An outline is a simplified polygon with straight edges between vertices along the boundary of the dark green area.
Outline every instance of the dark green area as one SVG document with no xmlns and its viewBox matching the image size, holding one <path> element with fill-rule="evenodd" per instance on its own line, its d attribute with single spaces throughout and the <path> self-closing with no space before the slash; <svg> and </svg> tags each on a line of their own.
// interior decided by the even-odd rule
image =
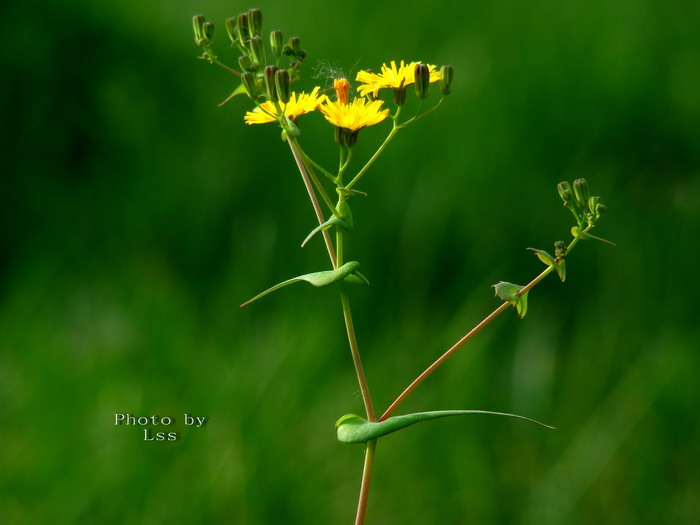
<svg viewBox="0 0 700 525">
<path fill-rule="evenodd" d="M 555 240 L 569 240 L 571 214 L 561 206 L 555 184 L 585 176 L 608 210 L 596 233 L 618 245 L 582 241 L 567 261 L 566 283 L 551 275 L 530 293 L 528 316 L 521 321 L 511 309 L 421 386 L 398 412 L 478 408 L 522 414 L 558 427 L 555 432 L 506 418 L 449 418 L 418 425 L 380 440 L 367 524 L 692 524 L 700 513 L 700 405 L 697 246 L 700 233 L 700 8 L 696 2 L 630 1 L 455 2 L 441 7 L 429 2 L 320 3 L 292 2 L 261 1 L 266 29 L 300 36 L 308 54 L 302 87 L 312 88 L 321 64 L 354 73 L 395 59 L 454 65 L 454 91 L 439 111 L 401 133 L 357 188 L 370 196 L 352 200 L 355 229 L 348 234 L 347 260 L 358 260 L 372 287 L 351 289 L 358 336 L 374 401 L 381 411 L 426 366 L 499 304 L 490 286 L 501 280 L 524 284 L 544 268 L 527 246 L 551 251 Z M 333 423 L 345 412 L 363 413 L 335 288 L 289 287 L 241 310 L 239 304 L 271 285 L 297 275 L 329 268 L 320 235 L 302 250 L 299 245 L 316 223 L 288 148 L 273 125 L 246 127 L 241 118 L 249 105 L 241 98 L 216 107 L 237 85 L 231 75 L 196 59 L 190 17 L 200 11 L 217 24 L 216 42 L 224 43 L 223 19 L 254 6 L 211 0 L 93 2 L 14 2 L 2 9 L 0 158 L 0 522 L 10 524 L 352 524 L 361 470 L 362 446 L 337 443 Z M 177 442 L 144 442 L 142 427 L 114 426 L 114 413 L 176 417 Z M 302 145 L 325 164 L 336 163 L 331 129 L 315 114 L 302 121 Z M 389 128 L 361 131 L 355 157 L 367 159 Z M 204 428 L 184 428 L 183 413 L 210 417 Z M 220 58 L 234 64 L 236 56 L 221 49 Z"/>
</svg>

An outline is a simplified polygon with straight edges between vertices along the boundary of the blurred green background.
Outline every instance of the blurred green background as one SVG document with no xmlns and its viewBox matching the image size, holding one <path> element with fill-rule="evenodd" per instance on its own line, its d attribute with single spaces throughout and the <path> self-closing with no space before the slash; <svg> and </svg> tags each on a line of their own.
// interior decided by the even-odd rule
<svg viewBox="0 0 700 525">
<path fill-rule="evenodd" d="M 332 424 L 342 413 L 363 411 L 344 334 L 337 291 L 297 285 L 240 311 L 238 304 L 276 281 L 329 266 L 320 241 L 298 248 L 315 221 L 287 147 L 273 126 L 246 127 L 241 117 L 250 104 L 240 98 L 221 108 L 216 106 L 236 85 L 232 76 L 200 60 L 192 40 L 191 15 L 202 12 L 217 25 L 220 58 L 234 64 L 236 55 L 225 50 L 224 19 L 254 6 L 264 9 L 264 27 L 299 36 L 308 52 L 303 87 L 311 88 L 320 63 L 353 73 L 394 59 L 454 65 L 455 90 L 438 112 L 401 133 L 359 186 L 370 195 L 352 202 L 356 225 L 347 256 L 360 261 L 373 286 L 353 291 L 355 321 L 375 404 L 383 410 L 412 378 L 498 304 L 489 285 L 501 280 L 525 283 L 543 268 L 526 246 L 550 249 L 552 241 L 567 238 L 571 215 L 561 207 L 555 183 L 584 176 L 609 210 L 597 232 L 618 244 L 582 243 L 569 260 L 566 284 L 551 276 L 530 294 L 530 311 L 523 321 L 510 310 L 419 388 L 400 410 L 471 408 L 518 412 L 558 426 L 553 432 L 517 421 L 477 416 L 425 423 L 380 441 L 367 524 L 691 524 L 700 516 L 700 422 L 697 244 L 700 232 L 700 3 L 663 1 L 469 2 L 439 6 L 428 2 L 329 3 L 260 1 L 253 6 L 215 0 L 90 2 L 56 0 L 6 4 L 2 18 L 0 253 L 0 522 L 11 524 L 193 524 L 352 523 L 359 484 L 363 447 L 337 444 Z M 173 416 L 182 439 L 173 443 L 144 442 L 142 427 L 114 426 L 114 413 Z M 332 132 L 316 114 L 304 120 L 303 145 L 325 163 L 333 164 Z M 355 156 L 367 158 L 388 128 L 362 131 Z M 183 413 L 210 417 L 204 428 L 183 428 Z"/>
</svg>

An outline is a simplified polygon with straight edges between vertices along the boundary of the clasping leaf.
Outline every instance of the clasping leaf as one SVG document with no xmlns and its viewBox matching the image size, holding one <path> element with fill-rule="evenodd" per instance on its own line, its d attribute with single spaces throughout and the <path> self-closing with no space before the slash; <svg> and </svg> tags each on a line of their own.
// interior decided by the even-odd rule
<svg viewBox="0 0 700 525">
<path fill-rule="evenodd" d="M 359 266 L 359 262 L 355 261 L 351 261 L 334 270 L 316 272 L 299 276 L 282 282 L 268 289 L 242 304 L 241 307 L 245 306 L 270 293 L 290 284 L 303 281 L 308 283 L 316 287 L 324 287 L 346 279 L 350 282 L 357 284 L 368 284 L 366 279 L 358 273 L 354 273 Z"/>
<path fill-rule="evenodd" d="M 419 422 L 444 417 L 477 414 L 484 414 L 502 416 L 520 419 L 531 422 L 550 429 L 555 428 L 524 416 L 514 414 L 479 410 L 444 410 L 409 414 L 392 417 L 380 422 L 370 422 L 363 418 L 354 414 L 348 414 L 340 418 L 336 423 L 337 437 L 340 442 L 347 443 L 364 443 L 384 436 Z"/>
<path fill-rule="evenodd" d="M 557 272 L 559 276 L 561 281 L 564 282 L 566 277 L 566 271 L 565 262 L 563 258 L 559 259 L 556 258 L 544 250 L 537 249 L 533 248 L 527 248 L 534 252 L 541 261 L 545 264 L 549 266 L 553 266 Z"/>
<path fill-rule="evenodd" d="M 516 306 L 519 317 L 522 318 L 526 315 L 527 309 L 527 296 L 529 292 L 522 294 L 518 293 L 524 288 L 522 286 L 507 282 L 502 281 L 492 286 L 495 288 L 495 295 L 504 301 L 506 301 Z"/>
</svg>

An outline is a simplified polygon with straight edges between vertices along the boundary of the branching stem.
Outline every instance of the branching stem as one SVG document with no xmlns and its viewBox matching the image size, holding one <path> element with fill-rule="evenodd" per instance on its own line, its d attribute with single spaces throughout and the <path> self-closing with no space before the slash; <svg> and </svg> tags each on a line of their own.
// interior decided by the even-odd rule
<svg viewBox="0 0 700 525">
<path fill-rule="evenodd" d="M 425 370 L 401 393 L 380 417 L 378 421 L 385 421 L 394 411 L 410 394 L 419 385 L 431 374 L 451 356 L 485 327 L 508 308 L 512 304 L 509 302 L 504 302 L 465 335 Z M 554 266 L 550 265 L 518 292 L 519 296 L 525 294 L 550 273 L 554 270 Z M 579 237 L 575 237 L 568 246 L 566 252 L 568 254 L 578 241 Z M 588 226 L 582 233 L 587 233 L 591 226 Z"/>
</svg>

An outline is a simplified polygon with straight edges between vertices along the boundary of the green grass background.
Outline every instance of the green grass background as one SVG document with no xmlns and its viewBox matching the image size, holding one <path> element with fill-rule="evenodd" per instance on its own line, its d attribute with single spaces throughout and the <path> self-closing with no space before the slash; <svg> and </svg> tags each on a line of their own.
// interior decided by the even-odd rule
<svg viewBox="0 0 700 525">
<path fill-rule="evenodd" d="M 501 280 L 525 283 L 543 268 L 526 246 L 550 249 L 553 241 L 567 238 L 570 220 L 554 188 L 560 180 L 586 177 L 609 211 L 597 232 L 618 244 L 581 243 L 568 262 L 567 283 L 550 277 L 530 294 L 530 311 L 523 321 L 510 310 L 420 387 L 400 410 L 468 408 L 518 412 L 559 427 L 553 432 L 521 422 L 478 416 L 425 423 L 379 442 L 367 524 L 693 524 L 700 514 L 699 354 L 697 245 L 700 233 L 700 7 L 697 3 L 654 0 L 608 1 L 335 3 L 297 2 L 260 1 L 266 28 L 300 36 L 308 54 L 302 86 L 310 88 L 321 62 L 348 73 L 403 59 L 455 66 L 454 92 L 439 111 L 401 133 L 359 186 L 370 196 L 352 201 L 356 225 L 348 244 L 348 258 L 359 260 L 373 286 L 352 291 L 358 335 L 375 404 L 382 410 L 414 376 L 498 304 L 489 285 Z M 253 6 L 215 0 L 91 2 L 51 0 L 8 4 L 0 18 L 2 81 L 0 85 L 0 522 L 10 524 L 351 524 L 355 512 L 363 447 L 337 444 L 332 423 L 345 412 L 362 412 L 335 289 L 289 288 L 241 311 L 237 305 L 274 282 L 329 266 L 320 241 L 298 248 L 315 220 L 288 149 L 273 126 L 247 127 L 241 119 L 249 105 L 241 99 L 216 107 L 236 85 L 235 78 L 199 60 L 191 38 L 191 15 L 201 12 L 217 24 L 220 58 L 233 64 L 237 56 L 224 50 L 223 20 Z M 141 427 L 114 426 L 114 413 L 175 416 L 182 439 L 174 443 L 143 442 Z M 327 164 L 335 163 L 331 131 L 316 114 L 304 120 L 303 145 Z M 367 158 L 388 127 L 362 131 L 355 156 Z M 183 413 L 210 417 L 202 429 L 183 428 Z"/>
</svg>

